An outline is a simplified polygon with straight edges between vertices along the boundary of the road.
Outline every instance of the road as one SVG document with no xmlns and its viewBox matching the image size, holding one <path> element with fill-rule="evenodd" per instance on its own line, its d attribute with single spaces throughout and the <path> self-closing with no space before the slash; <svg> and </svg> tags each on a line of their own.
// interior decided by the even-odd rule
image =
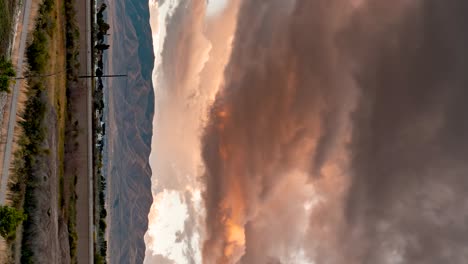
<svg viewBox="0 0 468 264">
<path fill-rule="evenodd" d="M 93 187 L 93 159 L 92 106 L 92 83 L 90 78 L 81 79 L 80 90 L 80 95 L 76 100 L 76 110 L 75 114 L 79 123 L 80 128 L 80 132 L 77 139 L 78 143 L 78 151 L 80 165 L 76 171 L 78 178 L 77 180 L 76 191 L 78 197 L 77 204 L 77 231 L 78 235 L 77 258 L 79 264 L 92 264 L 94 261 L 94 246 L 93 235 L 94 231 L 93 222 L 93 210 L 94 206 Z M 80 34 L 80 52 L 79 56 L 80 66 L 79 75 L 91 75 L 92 71 L 91 54 L 92 50 L 91 35 L 91 0 L 76 0 L 75 5 L 77 18 Z"/>
<path fill-rule="evenodd" d="M 7 138 L 4 153 L 4 158 L 3 162 L 1 183 L 0 190 L 0 205 L 5 205 L 7 187 L 8 181 L 10 164 L 12 147 L 14 134 L 14 130 L 16 123 L 17 112 L 18 98 L 20 87 L 20 80 L 15 82 L 11 101 L 8 122 Z M 20 39 L 20 44 L 18 52 L 18 58 L 16 70 L 18 76 L 23 76 L 23 65 L 26 43 L 28 33 L 28 29 L 30 14 L 31 4 L 31 0 L 24 0 L 24 7 L 23 14 L 22 27 Z"/>
<path fill-rule="evenodd" d="M 87 102 L 88 114 L 87 119 L 88 117 L 88 182 L 89 194 L 88 198 L 89 206 L 89 237 L 93 239 L 93 225 L 93 211 L 94 207 L 93 176 L 93 132 L 92 127 L 93 119 L 92 117 L 93 113 L 92 108 L 93 104 L 92 99 L 92 85 L 91 78 L 87 78 L 87 84 L 88 98 Z M 87 58 L 87 74 L 89 75 L 93 73 L 91 61 L 92 44 L 91 41 L 91 0 L 86 0 L 86 11 L 87 17 L 86 21 L 87 37 L 87 48 L 86 52 Z M 93 247 L 95 242 L 91 239 L 89 242 L 89 250 L 90 254 L 89 259 L 89 264 L 94 264 L 94 253 Z"/>
</svg>

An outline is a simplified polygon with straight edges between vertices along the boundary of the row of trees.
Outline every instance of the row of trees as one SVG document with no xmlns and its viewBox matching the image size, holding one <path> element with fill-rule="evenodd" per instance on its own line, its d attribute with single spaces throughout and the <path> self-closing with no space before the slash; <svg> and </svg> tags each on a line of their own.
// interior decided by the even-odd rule
<svg viewBox="0 0 468 264">
<path fill-rule="evenodd" d="M 106 36 L 109 29 L 110 29 L 110 25 L 104 20 L 104 12 L 108 6 L 104 3 L 102 3 L 98 10 L 96 17 L 97 17 L 96 26 L 96 33 L 97 43 L 95 47 L 101 55 L 103 51 L 108 49 L 109 45 L 104 43 L 104 36 Z"/>
<path fill-rule="evenodd" d="M 94 108 L 96 114 L 94 118 L 95 144 L 95 163 L 97 194 L 96 210 L 97 232 L 97 243 L 95 255 L 95 263 L 106 263 L 107 247 L 107 241 L 105 240 L 106 222 L 107 212 L 105 208 L 105 200 L 106 180 L 103 174 L 103 155 L 104 145 L 105 127 L 103 118 L 104 108 L 104 84 L 102 78 L 104 69 L 103 56 L 103 52 L 109 48 L 109 45 L 105 43 L 105 37 L 110 27 L 105 21 L 104 16 L 104 12 L 107 7 L 105 3 L 102 3 L 100 7 L 98 8 L 96 26 L 96 46 L 95 44 L 97 67 L 96 71 L 97 81 L 97 86 L 94 93 Z"/>
</svg>

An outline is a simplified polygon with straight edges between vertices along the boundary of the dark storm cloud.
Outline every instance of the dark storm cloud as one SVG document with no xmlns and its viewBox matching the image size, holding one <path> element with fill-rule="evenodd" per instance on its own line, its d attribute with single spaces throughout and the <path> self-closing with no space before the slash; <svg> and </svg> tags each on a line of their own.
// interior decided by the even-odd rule
<svg viewBox="0 0 468 264">
<path fill-rule="evenodd" d="M 305 215 L 303 204 L 308 195 L 301 190 L 307 179 L 296 179 L 296 173 L 308 174 L 314 159 L 316 142 L 322 142 L 317 157 L 317 167 L 321 166 L 330 149 L 334 147 L 335 137 L 342 134 L 341 123 L 334 121 L 347 113 L 349 107 L 346 102 L 353 92 L 346 90 L 346 76 L 334 75 L 342 70 L 333 42 L 333 37 L 342 12 L 339 7 L 350 8 L 341 1 L 329 4 L 324 1 L 296 1 L 279 1 L 245 1 L 239 12 L 237 34 L 235 38 L 233 53 L 225 74 L 225 85 L 218 96 L 210 115 L 211 121 L 205 132 L 203 155 L 207 169 L 205 179 L 207 189 L 205 195 L 208 236 L 203 252 L 205 263 L 231 263 L 239 259 L 243 252 L 245 241 L 245 254 L 241 261 L 245 263 L 268 263 L 280 256 L 284 257 L 301 245 L 301 225 L 297 225 L 297 216 Z M 256 224 L 263 221 L 271 221 L 270 225 L 266 227 Z M 268 212 L 283 214 L 280 218 Z M 289 191 L 286 186 L 298 189 Z M 284 202 L 276 201 L 281 196 Z"/>
<path fill-rule="evenodd" d="M 468 34 L 465 29 L 468 24 L 468 4 L 463 1 L 338 1 L 270 1 L 245 0 L 240 10 L 232 57 L 225 74 L 225 84 L 213 106 L 203 140 L 203 157 L 206 165 L 205 192 L 207 240 L 204 245 L 204 263 L 298 263 L 292 256 L 302 247 L 306 259 L 330 264 L 451 263 L 459 264 L 468 263 L 468 222 L 468 200 L 466 193 L 468 185 L 468 123 L 466 101 L 468 97 Z M 337 146 L 352 132 L 347 150 L 350 160 L 343 182 L 331 180 L 324 172 L 328 163 L 342 154 Z M 296 173 L 305 173 L 311 186 L 323 193 L 324 199 L 310 212 L 303 210 L 311 191 Z M 306 237 L 301 227 L 304 216 L 309 219 Z M 358 105 L 350 115 L 353 103 Z"/>
<path fill-rule="evenodd" d="M 360 249 L 364 256 L 360 263 L 392 263 L 388 260 L 391 251 L 399 249 L 403 257 L 403 263 L 467 263 L 468 255 L 465 250 L 468 243 L 467 191 L 468 183 L 468 125 L 466 101 L 468 97 L 468 77 L 466 73 L 468 58 L 468 35 L 466 31 L 468 4 L 464 1 L 424 1 L 396 21 L 395 25 L 383 27 L 379 31 L 370 32 L 367 27 L 368 23 L 379 21 L 379 16 L 383 16 L 383 1 L 375 1 L 365 10 L 356 14 L 354 22 L 345 34 L 342 45 L 353 42 L 349 54 L 359 54 L 355 58 L 361 65 L 355 74 L 362 94 L 358 108 L 354 115 L 354 129 L 351 147 L 352 159 L 352 182 L 347 203 L 346 211 L 350 227 L 365 230 L 361 238 L 365 241 L 365 247 Z"/>
</svg>

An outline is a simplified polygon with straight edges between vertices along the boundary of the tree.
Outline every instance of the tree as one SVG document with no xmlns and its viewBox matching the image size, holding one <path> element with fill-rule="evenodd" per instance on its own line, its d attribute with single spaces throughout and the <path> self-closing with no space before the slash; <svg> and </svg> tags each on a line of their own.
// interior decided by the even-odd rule
<svg viewBox="0 0 468 264">
<path fill-rule="evenodd" d="M 97 68 L 96 71 L 96 76 L 98 77 L 102 77 L 103 75 L 103 71 L 99 68 Z"/>
<path fill-rule="evenodd" d="M 0 91 L 7 92 L 9 92 L 10 79 L 16 75 L 13 65 L 10 60 L 9 60 L 4 57 L 0 57 Z"/>
<path fill-rule="evenodd" d="M 16 231 L 16 229 L 22 221 L 26 220 L 26 215 L 21 211 L 15 209 L 15 208 L 7 206 L 0 206 L 0 235 L 6 239 L 13 237 Z"/>
<path fill-rule="evenodd" d="M 106 8 L 108 6 L 104 3 L 103 2 L 99 8 L 98 13 L 102 13 Z"/>
<path fill-rule="evenodd" d="M 10 77 L 14 77 L 15 75 L 15 73 L 12 62 L 4 57 L 0 57 L 0 74 L 3 75 Z"/>
<path fill-rule="evenodd" d="M 95 46 L 97 50 L 107 50 L 110 46 L 111 45 L 103 44 L 100 43 Z"/>
<path fill-rule="evenodd" d="M 4 75 L 0 75 L 0 91 L 5 92 L 9 92 L 10 77 L 9 79 L 9 77 Z"/>
<path fill-rule="evenodd" d="M 99 32 L 103 34 L 107 34 L 107 32 L 110 28 L 109 24 L 108 24 L 104 22 L 102 23 L 100 23 L 99 26 Z"/>
</svg>

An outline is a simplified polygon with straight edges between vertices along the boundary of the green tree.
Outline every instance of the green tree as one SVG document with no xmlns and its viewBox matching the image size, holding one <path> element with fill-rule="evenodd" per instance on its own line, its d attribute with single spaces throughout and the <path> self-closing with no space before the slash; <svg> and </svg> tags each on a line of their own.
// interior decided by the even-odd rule
<svg viewBox="0 0 468 264">
<path fill-rule="evenodd" d="M 13 65 L 10 60 L 9 60 L 2 56 L 1 58 L 0 56 L 0 91 L 10 92 L 9 91 L 10 79 L 16 75 L 15 71 L 14 70 Z"/>
<path fill-rule="evenodd" d="M 9 77 L 4 75 L 0 75 L 0 91 L 9 92 L 10 77 L 9 79 Z"/>
<path fill-rule="evenodd" d="M 21 211 L 15 209 L 15 208 L 7 206 L 0 206 L 0 235 L 6 239 L 13 237 L 19 224 L 26 219 L 26 215 Z"/>
<path fill-rule="evenodd" d="M 98 44 L 94 47 L 98 50 L 106 50 L 111 46 L 109 45 L 100 43 Z"/>
<path fill-rule="evenodd" d="M 107 32 L 110 28 L 109 24 L 108 24 L 104 22 L 99 24 L 99 29 L 100 33 L 105 34 L 107 34 Z"/>
</svg>

